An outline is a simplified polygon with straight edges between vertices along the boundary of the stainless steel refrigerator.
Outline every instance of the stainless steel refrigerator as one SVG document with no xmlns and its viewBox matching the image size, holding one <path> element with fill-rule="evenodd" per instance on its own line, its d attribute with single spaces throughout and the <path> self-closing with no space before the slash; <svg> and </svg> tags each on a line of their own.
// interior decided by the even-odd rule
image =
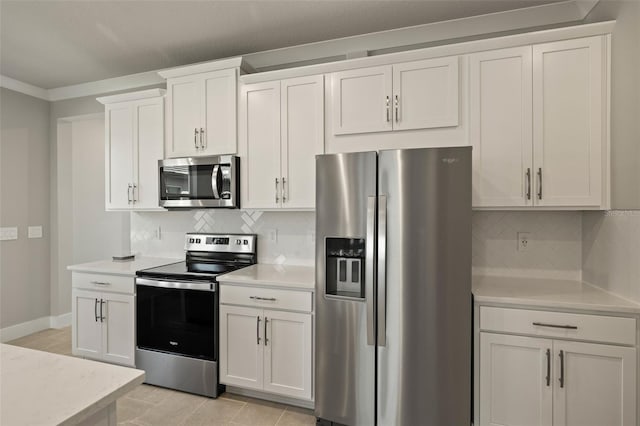
<svg viewBox="0 0 640 426">
<path fill-rule="evenodd" d="M 318 156 L 316 162 L 316 305 L 317 319 L 315 349 L 315 415 L 327 424 L 396 426 L 469 426 L 471 418 L 471 147 L 379 151 Z"/>
</svg>

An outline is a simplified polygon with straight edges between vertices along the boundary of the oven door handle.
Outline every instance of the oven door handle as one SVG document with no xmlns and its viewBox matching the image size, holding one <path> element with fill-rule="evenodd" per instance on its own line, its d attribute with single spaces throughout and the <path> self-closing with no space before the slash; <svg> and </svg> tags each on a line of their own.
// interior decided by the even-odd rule
<svg viewBox="0 0 640 426">
<path fill-rule="evenodd" d="M 206 291 L 215 291 L 215 287 L 212 282 L 208 281 L 184 281 L 174 280 L 170 281 L 150 279 L 136 278 L 135 285 L 140 285 L 154 287 L 177 289 L 199 290 Z"/>
</svg>

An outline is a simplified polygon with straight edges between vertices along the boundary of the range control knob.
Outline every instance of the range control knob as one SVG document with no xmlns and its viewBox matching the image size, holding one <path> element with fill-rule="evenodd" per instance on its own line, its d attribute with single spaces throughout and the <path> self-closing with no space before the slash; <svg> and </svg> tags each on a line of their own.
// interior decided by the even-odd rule
<svg viewBox="0 0 640 426">
<path fill-rule="evenodd" d="M 239 245 L 243 242 L 239 239 L 237 239 L 236 242 L 237 245 Z"/>
<path fill-rule="evenodd" d="M 190 238 L 189 241 L 189 243 L 194 243 L 194 239 L 192 238 Z"/>
<path fill-rule="evenodd" d="M 248 240 L 244 239 L 246 240 L 243 240 L 243 245 L 248 245 L 249 244 Z"/>
<path fill-rule="evenodd" d="M 196 243 L 199 244 L 201 243 L 201 239 L 197 238 L 199 239 L 196 239 Z"/>
</svg>

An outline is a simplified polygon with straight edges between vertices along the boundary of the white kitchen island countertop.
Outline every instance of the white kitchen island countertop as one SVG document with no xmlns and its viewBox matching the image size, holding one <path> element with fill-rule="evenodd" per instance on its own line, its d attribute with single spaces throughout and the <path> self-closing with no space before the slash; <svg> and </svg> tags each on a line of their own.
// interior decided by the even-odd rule
<svg viewBox="0 0 640 426">
<path fill-rule="evenodd" d="M 225 283 L 290 288 L 290 289 L 311 290 L 315 290 L 315 268 L 308 266 L 280 265 L 266 264 L 256 264 L 216 277 L 220 283 Z"/>
<path fill-rule="evenodd" d="M 473 285 L 474 301 L 481 303 L 485 303 L 539 307 L 629 313 L 640 313 L 640 304 L 623 298 L 585 282 L 580 281 L 536 278 L 527 278 L 496 276 L 473 276 Z"/>
<path fill-rule="evenodd" d="M 137 255 L 135 259 L 128 261 L 123 261 L 103 260 L 81 264 L 71 265 L 67 267 L 68 270 L 80 272 L 97 273 L 135 277 L 136 271 L 140 270 L 164 265 L 181 261 L 185 259 L 160 258 L 150 257 L 138 257 Z"/>
<path fill-rule="evenodd" d="M 115 401 L 143 382 L 144 378 L 144 371 L 130 368 L 8 345 L 0 343 L 0 381 L 2 385 L 0 396 L 0 424 L 15 426 L 92 424 L 97 420 L 107 418 L 99 416 L 108 414 L 110 418 L 106 424 L 115 424 Z"/>
</svg>

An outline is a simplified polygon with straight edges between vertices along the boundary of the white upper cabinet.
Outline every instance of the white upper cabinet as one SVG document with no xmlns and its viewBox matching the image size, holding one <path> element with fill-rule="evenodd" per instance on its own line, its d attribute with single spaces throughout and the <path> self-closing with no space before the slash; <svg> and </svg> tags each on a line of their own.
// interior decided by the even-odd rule
<svg viewBox="0 0 640 426">
<path fill-rule="evenodd" d="M 531 46 L 513 48 L 483 52 L 470 55 L 470 141 L 473 148 L 473 206 L 478 207 L 504 207 L 515 206 L 520 207 L 532 205 L 531 189 L 532 157 L 532 85 Z"/>
<path fill-rule="evenodd" d="M 164 90 L 159 89 L 150 90 L 98 98 L 101 103 L 105 104 L 105 205 L 107 210 L 164 210 L 159 207 L 158 184 L 158 160 L 163 159 L 164 133 Z"/>
<path fill-rule="evenodd" d="M 247 67 L 239 57 L 230 59 L 199 64 L 163 71 L 158 74 L 167 79 L 167 119 L 166 158 L 227 154 L 235 154 L 237 150 L 237 78 Z"/>
<path fill-rule="evenodd" d="M 470 140 L 473 147 L 473 206 L 483 208 L 539 207 L 571 209 L 606 209 L 608 205 L 608 146 L 606 113 L 607 85 L 607 65 L 604 35 L 535 45 L 483 52 L 470 55 Z"/>
<path fill-rule="evenodd" d="M 357 69 L 331 74 L 331 97 L 333 116 L 333 133 L 337 135 L 456 126 L 458 125 L 458 92 L 459 86 L 458 57 L 454 56 L 378 67 Z"/>
<path fill-rule="evenodd" d="M 313 209 L 315 205 L 315 155 L 323 153 L 324 118 L 323 109 L 323 76 L 319 75 L 271 82 L 243 85 L 241 89 L 240 112 L 240 142 L 239 151 L 243 165 L 241 169 L 241 207 L 249 209 Z"/>
<path fill-rule="evenodd" d="M 605 85 L 605 64 L 603 52 L 603 37 L 598 36 L 586 38 L 562 41 L 533 46 L 533 129 L 534 159 L 536 175 L 536 189 L 535 204 L 542 206 L 574 206 L 597 207 L 603 203 L 603 147 L 607 145 L 604 140 L 603 126 L 605 122 L 604 112 L 606 108 L 603 92 Z"/>
<path fill-rule="evenodd" d="M 459 84 L 458 57 L 455 56 L 393 65 L 393 130 L 404 130 L 443 127 L 452 127 L 458 125 L 458 88 Z"/>
</svg>

